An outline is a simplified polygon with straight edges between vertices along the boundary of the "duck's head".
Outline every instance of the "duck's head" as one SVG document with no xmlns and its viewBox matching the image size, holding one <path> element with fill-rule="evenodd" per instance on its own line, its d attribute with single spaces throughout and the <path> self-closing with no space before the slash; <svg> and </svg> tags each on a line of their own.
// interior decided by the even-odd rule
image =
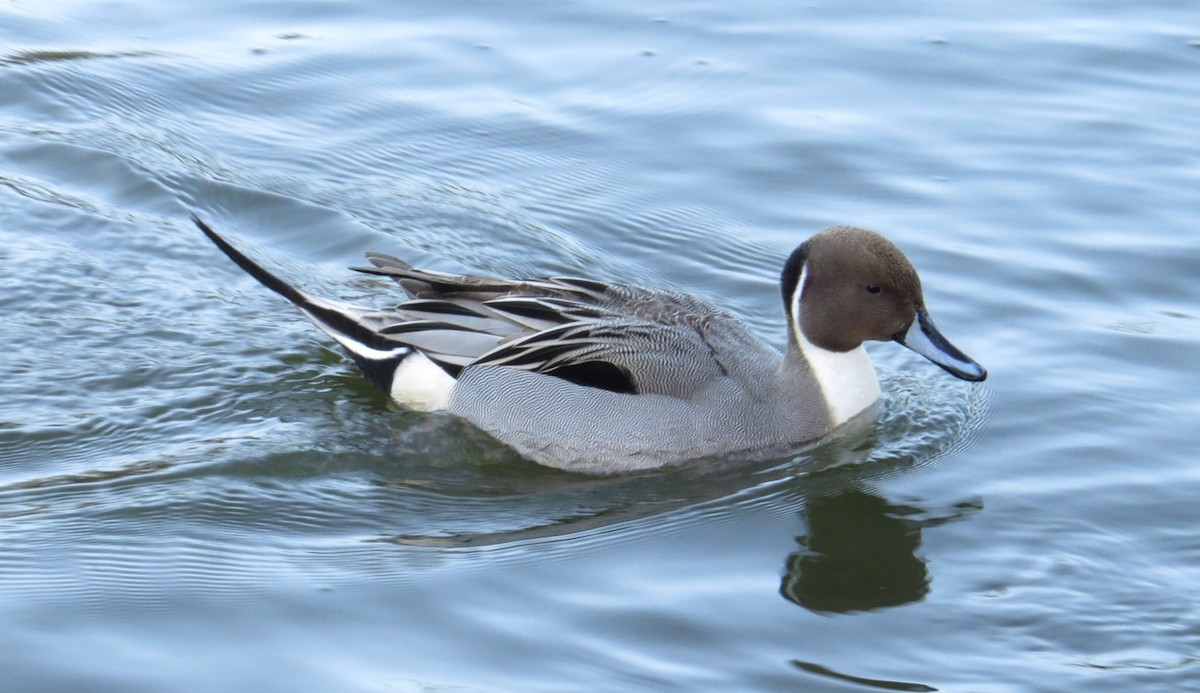
<svg viewBox="0 0 1200 693">
<path fill-rule="evenodd" d="M 789 258 L 783 270 L 782 289 L 793 340 L 805 340 L 815 347 L 832 352 L 849 352 L 869 340 L 898 342 L 928 359 L 956 377 L 975 382 L 986 379 L 986 370 L 955 347 L 937 330 L 925 307 L 919 276 L 904 254 L 891 242 L 878 233 L 857 227 L 837 226 L 821 231 L 800 245 Z"/>
</svg>

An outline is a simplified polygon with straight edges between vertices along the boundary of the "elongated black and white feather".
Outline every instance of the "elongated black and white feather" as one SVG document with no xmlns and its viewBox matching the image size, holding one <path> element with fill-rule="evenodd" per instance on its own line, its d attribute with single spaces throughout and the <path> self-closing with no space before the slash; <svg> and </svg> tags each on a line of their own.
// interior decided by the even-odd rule
<svg viewBox="0 0 1200 693">
<path fill-rule="evenodd" d="M 197 217 L 193 216 L 193 221 L 208 238 L 237 265 L 265 286 L 292 302 L 304 315 L 343 346 L 371 382 L 386 391 L 390 391 L 394 374 L 398 366 L 413 353 L 413 347 L 404 341 L 393 338 L 382 332 L 382 317 L 376 312 L 339 302 L 313 296 L 293 286 L 253 261 L 228 242 Z"/>
</svg>

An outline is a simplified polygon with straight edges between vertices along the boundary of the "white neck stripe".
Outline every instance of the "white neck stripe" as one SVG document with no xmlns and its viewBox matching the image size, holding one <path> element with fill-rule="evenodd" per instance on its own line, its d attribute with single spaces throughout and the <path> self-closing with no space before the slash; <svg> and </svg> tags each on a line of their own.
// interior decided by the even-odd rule
<svg viewBox="0 0 1200 693">
<path fill-rule="evenodd" d="M 880 392 L 875 370 L 865 349 L 862 345 L 847 352 L 836 352 L 822 348 L 812 343 L 804 334 L 801 325 L 801 300 L 808 270 L 806 261 L 791 299 L 790 310 L 794 339 L 818 383 L 835 426 L 843 424 L 878 400 Z"/>
</svg>

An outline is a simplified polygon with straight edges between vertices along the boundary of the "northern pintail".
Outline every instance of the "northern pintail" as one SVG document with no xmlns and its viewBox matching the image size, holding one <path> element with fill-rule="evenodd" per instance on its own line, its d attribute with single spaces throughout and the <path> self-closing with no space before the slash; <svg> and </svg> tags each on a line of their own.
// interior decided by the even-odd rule
<svg viewBox="0 0 1200 693">
<path fill-rule="evenodd" d="M 705 300 L 685 293 L 569 277 L 511 280 L 423 271 L 389 255 L 366 253 L 372 266 L 351 269 L 396 280 L 408 298 L 389 308 L 364 308 L 307 294 L 255 263 L 196 217 L 194 222 L 229 258 L 265 286 L 283 296 L 348 352 L 368 379 L 402 404 L 421 411 L 448 411 L 467 420 L 530 459 L 551 467 L 596 474 L 660 467 L 698 458 L 729 455 L 765 459 L 782 455 L 824 435 L 870 407 L 881 395 L 875 371 L 862 343 L 871 340 L 899 342 L 958 378 L 983 381 L 987 372 L 941 336 L 926 311 L 919 276 L 902 252 L 881 234 L 842 225 L 822 230 L 797 247 L 784 265 L 781 282 L 789 345 L 785 354 L 764 343 L 737 317 Z"/>
</svg>

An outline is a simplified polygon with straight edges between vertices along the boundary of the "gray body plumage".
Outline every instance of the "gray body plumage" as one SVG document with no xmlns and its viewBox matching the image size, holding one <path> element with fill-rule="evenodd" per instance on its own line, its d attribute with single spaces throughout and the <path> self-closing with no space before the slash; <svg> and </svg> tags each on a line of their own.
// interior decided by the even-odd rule
<svg viewBox="0 0 1200 693">
<path fill-rule="evenodd" d="M 445 331 L 437 343 L 427 338 L 420 344 L 425 355 L 436 362 L 464 363 L 446 407 L 531 459 L 550 466 L 585 471 L 613 472 L 657 467 L 701 457 L 733 453 L 755 457 L 779 453 L 825 433 L 831 425 L 820 389 L 798 352 L 787 356 L 758 339 L 740 319 L 704 300 L 678 292 L 568 278 L 515 282 L 423 272 L 386 255 L 369 255 L 376 267 L 364 270 L 396 278 L 414 300 L 374 314 L 382 320 L 389 314 L 398 325 L 429 315 L 412 311 L 435 299 L 461 311 L 450 315 L 443 305 L 440 320 L 467 328 L 471 349 L 465 349 L 459 335 Z M 556 374 L 565 368 L 597 362 L 613 364 L 631 381 L 634 393 L 582 384 Z"/>
<path fill-rule="evenodd" d="M 529 372 L 508 372 L 496 367 L 483 367 L 466 371 L 453 392 L 448 410 L 461 416 L 529 458 L 549 466 L 588 472 L 616 472 L 660 467 L 692 459 L 721 455 L 738 455 L 756 458 L 782 454 L 792 447 L 821 435 L 827 428 L 827 415 L 818 396 L 806 400 L 811 405 L 797 408 L 772 388 L 754 391 L 736 377 L 721 377 L 696 390 L 686 399 L 664 395 L 599 392 L 551 376 Z"/>
</svg>

